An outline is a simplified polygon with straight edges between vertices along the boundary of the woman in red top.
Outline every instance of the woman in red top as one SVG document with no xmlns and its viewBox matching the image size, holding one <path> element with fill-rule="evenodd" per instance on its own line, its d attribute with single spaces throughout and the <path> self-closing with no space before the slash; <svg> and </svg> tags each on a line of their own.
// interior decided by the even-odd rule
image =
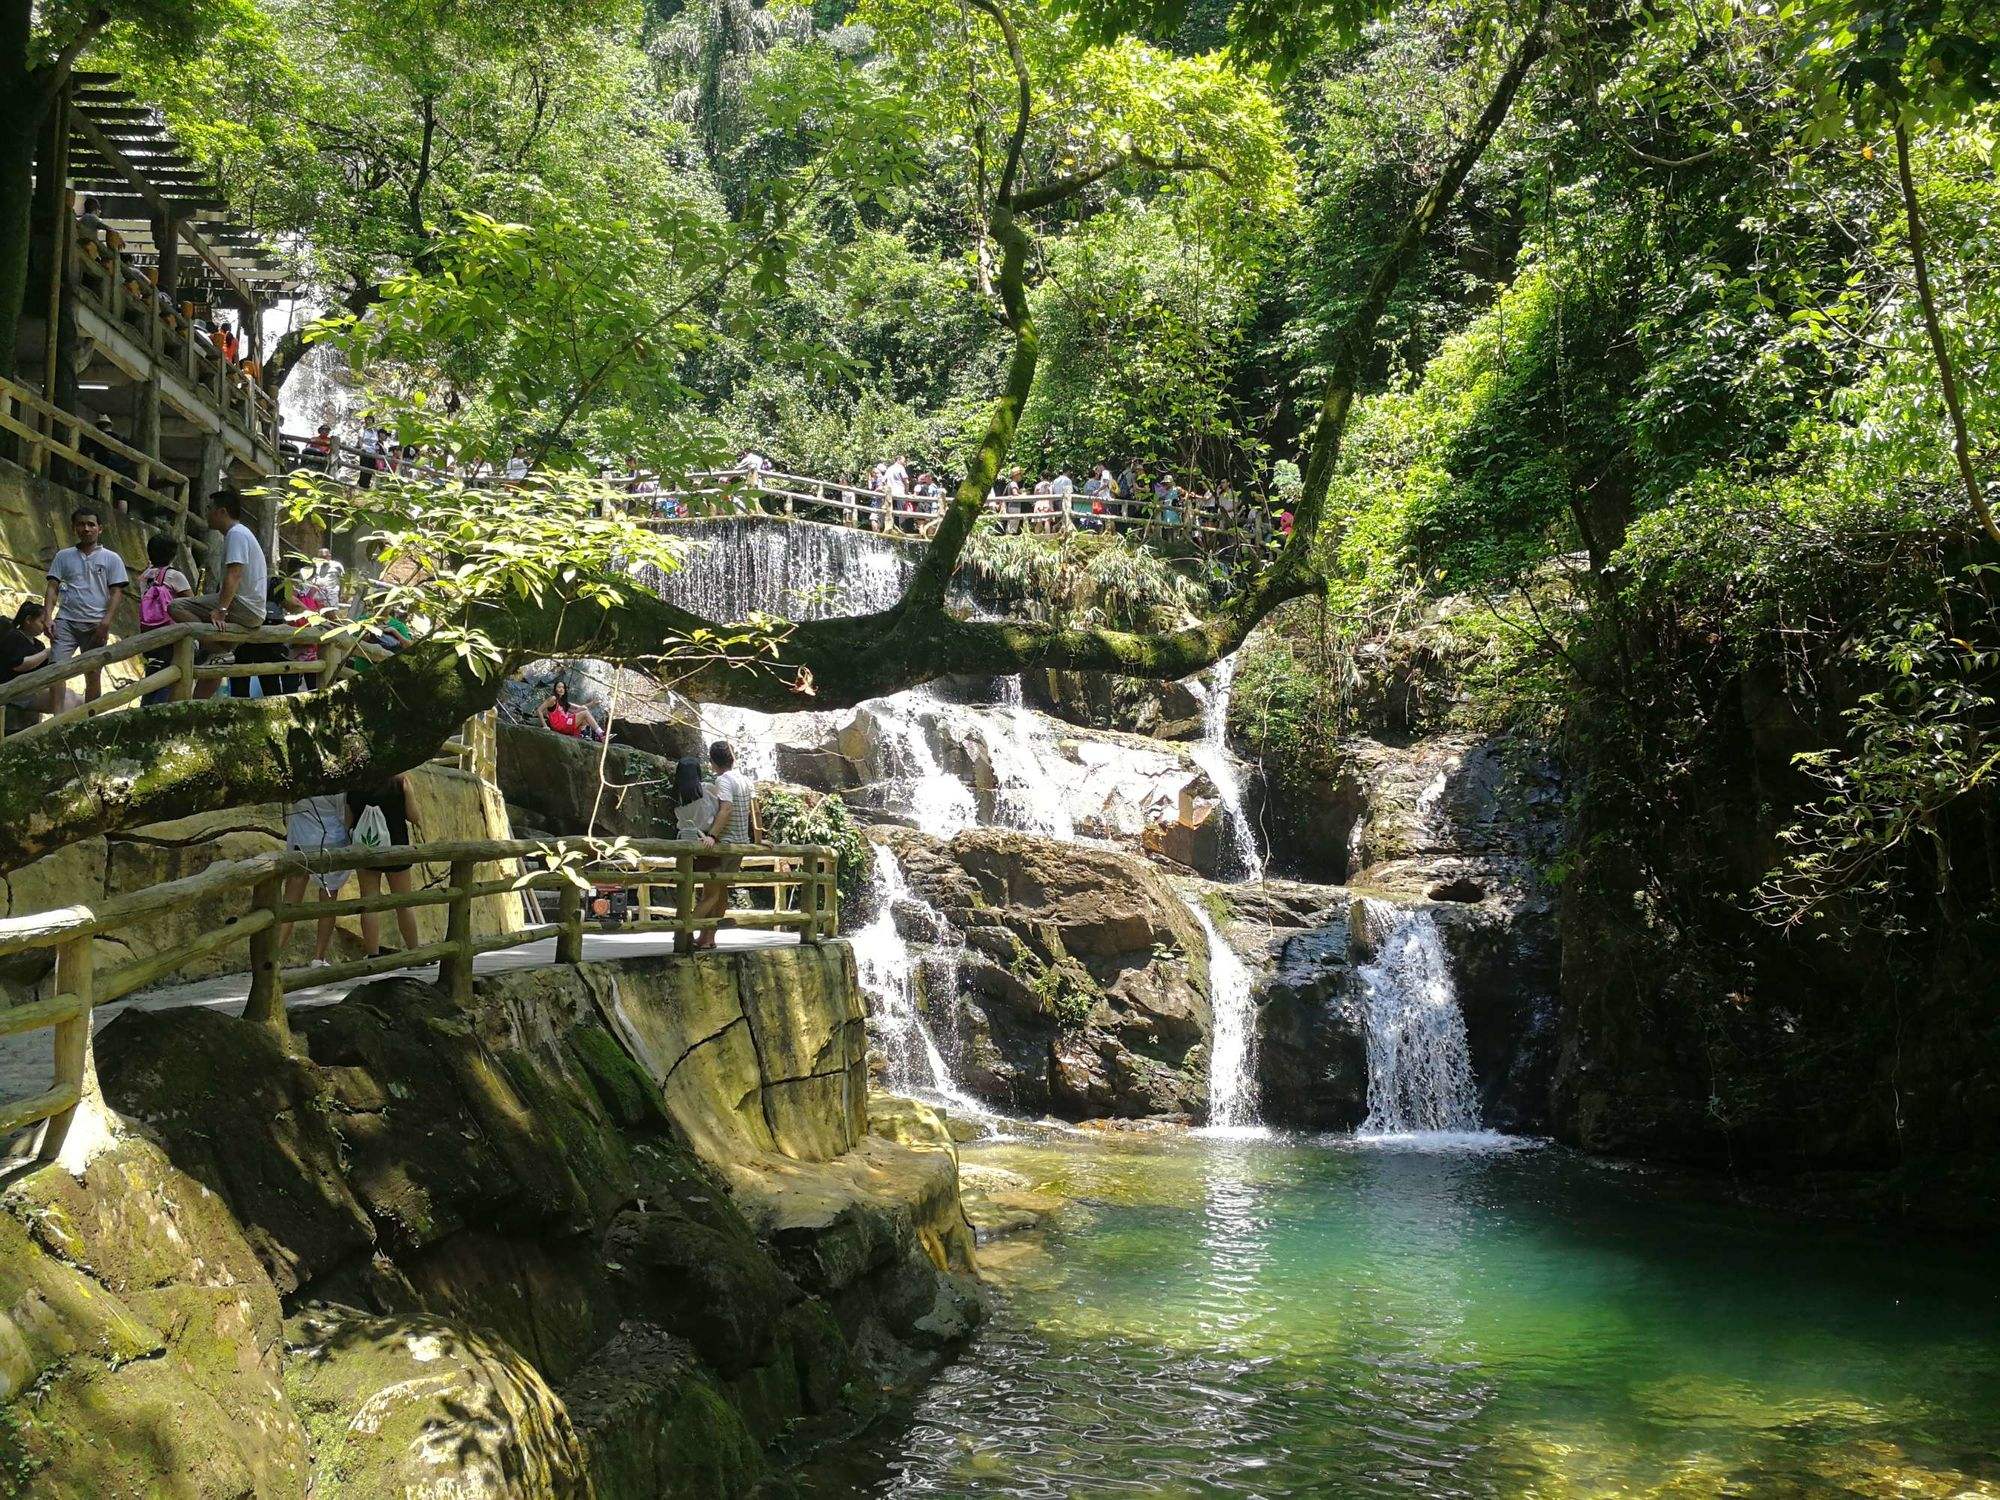
<svg viewBox="0 0 2000 1500">
<path fill-rule="evenodd" d="M 538 710 L 548 728 L 557 733 L 572 737 L 587 737 L 602 740 L 603 733 L 588 706 L 571 704 L 566 678 L 557 678 L 552 685 L 551 695 L 543 701 Z"/>
</svg>

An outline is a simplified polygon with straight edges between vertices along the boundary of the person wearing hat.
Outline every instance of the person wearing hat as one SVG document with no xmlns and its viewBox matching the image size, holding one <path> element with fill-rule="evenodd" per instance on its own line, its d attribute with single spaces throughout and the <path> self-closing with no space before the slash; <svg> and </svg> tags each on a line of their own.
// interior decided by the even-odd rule
<svg viewBox="0 0 2000 1500">
<path fill-rule="evenodd" d="M 96 463 L 130 484 L 136 479 L 133 463 L 115 445 L 120 441 L 113 418 L 107 413 L 97 415 L 95 422 L 95 433 L 107 441 L 92 444 L 99 454 Z M 114 484 L 112 498 L 115 510 L 123 515 L 128 509 L 128 496 Z"/>
</svg>

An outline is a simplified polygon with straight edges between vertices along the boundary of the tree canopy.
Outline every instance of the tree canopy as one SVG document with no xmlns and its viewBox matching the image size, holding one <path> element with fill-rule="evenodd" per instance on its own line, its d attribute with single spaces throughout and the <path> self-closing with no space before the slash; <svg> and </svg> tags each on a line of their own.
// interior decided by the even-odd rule
<svg viewBox="0 0 2000 1500">
<path fill-rule="evenodd" d="M 1483 0 L 1466 7 L 1370 0 L 1120 0 L 1104 5 L 997 0 L 474 6 L 234 0 L 230 4 L 36 15 L 8 44 L 22 77 L 91 56 L 122 67 L 304 277 L 325 318 L 288 336 L 266 368 L 278 385 L 315 341 L 346 363 L 362 407 L 406 440 L 487 459 L 522 441 L 572 500 L 596 464 L 630 458 L 673 475 L 751 447 L 832 478 L 901 452 L 956 483 L 907 595 L 891 610 L 756 633 L 686 615 L 596 566 L 542 572 L 544 594 L 480 597 L 404 671 L 453 673 L 452 709 L 491 695 L 491 670 L 574 642 L 660 666 L 703 696 L 777 709 L 850 703 L 941 675 L 1055 666 L 1172 677 L 1205 668 L 1294 600 L 1358 623 L 1415 591 L 1503 589 L 1579 557 L 1591 609 L 1549 628 L 1545 649 L 1603 691 L 1590 659 L 1629 660 L 1634 613 L 1726 569 L 1711 517 L 1752 511 L 1786 525 L 1926 536 L 1962 562 L 1990 528 L 1994 438 L 1996 26 L 1973 0 L 1789 0 L 1751 12 L 1714 0 L 1667 7 Z M 1166 620 L 1047 608 L 993 621 L 957 619 L 945 599 L 998 473 L 1133 459 L 1245 491 L 1291 530 L 1227 569 L 1169 555 L 1204 607 Z M 56 796 L 116 725 L 80 725 L 70 762 L 0 754 L 22 820 L 56 804 L 78 810 L 36 826 L 35 847 L 200 795 L 177 788 L 147 807 Z M 274 719 L 305 711 L 222 703 L 174 708 L 191 725 L 253 720 L 291 746 L 257 785 L 300 790 L 379 763 L 365 743 L 322 752 Z M 438 555 L 437 576 L 489 565 L 489 546 L 558 551 L 544 520 L 516 534 L 502 497 L 477 540 Z M 760 641 L 752 656 L 710 649 L 718 635 Z"/>
</svg>

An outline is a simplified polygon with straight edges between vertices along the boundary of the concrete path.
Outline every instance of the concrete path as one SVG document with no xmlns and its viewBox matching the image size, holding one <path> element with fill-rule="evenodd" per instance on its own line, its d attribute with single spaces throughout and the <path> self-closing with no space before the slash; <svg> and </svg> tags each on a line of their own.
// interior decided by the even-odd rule
<svg viewBox="0 0 2000 1500">
<path fill-rule="evenodd" d="M 92 1021 L 94 1034 L 127 1009 L 160 1010 L 194 1005 L 240 1015 L 247 998 L 249 975 L 241 972 L 147 990 L 97 1008 Z M 0 1039 L 0 1102 L 41 1093 L 53 1084 L 52 1031 L 46 1030 Z M 665 933 L 584 933 L 584 960 L 610 960 L 670 953 L 673 935 Z M 555 960 L 555 940 L 552 936 L 523 946 L 477 955 L 474 973 L 484 974 L 551 965 Z M 375 979 L 350 979 L 329 985 L 294 989 L 286 994 L 287 1010 L 335 1004 L 356 988 Z M 726 950 L 797 944 L 794 933 L 724 930 L 718 934 L 719 946 Z M 436 964 L 374 976 L 377 980 L 399 977 L 436 978 Z"/>
</svg>

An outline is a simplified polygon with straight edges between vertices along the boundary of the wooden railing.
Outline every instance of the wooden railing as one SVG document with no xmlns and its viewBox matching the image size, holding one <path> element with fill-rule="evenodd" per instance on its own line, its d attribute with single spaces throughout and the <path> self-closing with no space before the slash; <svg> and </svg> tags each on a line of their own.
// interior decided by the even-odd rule
<svg viewBox="0 0 2000 1500">
<path fill-rule="evenodd" d="M 175 701 L 192 697 L 199 682 L 256 677 L 295 676 L 312 679 L 313 687 L 330 685 L 356 655 L 372 661 L 385 655 L 379 648 L 355 641 L 351 630 L 343 631 L 334 626 L 285 626 L 241 627 L 175 623 L 136 634 L 24 674 L 0 686 L 0 706 L 25 703 L 73 679 L 154 652 L 172 650 L 171 661 L 89 701 L 69 706 L 11 734 L 16 741 L 47 734 L 57 726 L 117 709 L 164 688 Z M 200 662 L 195 654 L 197 646 L 317 646 L 318 659 L 257 662 Z"/>
<path fill-rule="evenodd" d="M 177 369 L 186 381 L 225 420 L 240 427 L 274 451 L 278 442 L 279 420 L 277 401 L 252 374 L 253 365 L 229 361 L 193 323 L 187 309 L 172 306 L 143 270 L 124 261 L 118 252 L 92 239 L 77 243 L 71 257 L 71 284 L 79 298 L 116 326 L 126 328 L 165 364 Z"/>
<path fill-rule="evenodd" d="M 158 518 L 170 525 L 177 540 L 184 538 L 191 486 L 188 477 L 117 438 L 96 429 L 88 420 L 57 408 L 13 380 L 0 375 L 0 428 L 21 440 L 21 462 L 31 473 L 48 476 L 51 458 L 65 461 L 82 478 L 70 477 L 68 486 L 92 497 L 111 509 L 130 496 L 162 514 Z M 113 457 L 127 468 L 125 473 L 112 466 Z"/>
<path fill-rule="evenodd" d="M 640 839 L 608 846 L 589 839 L 454 842 L 406 845 L 372 852 L 352 846 L 310 854 L 287 852 L 213 864 L 198 874 L 104 902 L 0 919 L 0 957 L 53 949 L 55 994 L 0 1010 L 0 1038 L 46 1029 L 54 1032 L 54 1078 L 50 1090 L 0 1106 L 0 1140 L 40 1121 L 50 1122 L 37 1150 L 52 1155 L 86 1091 L 95 1089 L 88 1046 L 93 1008 L 160 983 L 197 960 L 247 942 L 250 977 L 244 1016 L 288 1036 L 284 997 L 289 988 L 326 985 L 439 962 L 439 984 L 461 999 L 469 997 L 476 956 L 554 937 L 556 963 L 581 963 L 585 932 L 673 932 L 676 953 L 688 954 L 697 935 L 723 927 L 797 933 L 801 942 L 816 943 L 837 934 L 837 864 L 833 849 L 818 845 L 731 845 L 726 850 L 742 867 L 720 870 L 717 846 Z M 278 939 L 283 924 L 439 905 L 447 907 L 445 939 L 411 949 L 327 966 L 284 969 Z M 97 973 L 94 941 L 164 912 L 241 893 L 244 907 L 215 928 L 172 948 Z M 440 887 L 336 900 L 284 901 L 287 876 L 411 864 L 446 865 L 449 879 Z M 522 891 L 555 891 L 559 900 L 556 920 L 474 937 L 472 902 Z M 584 916 L 586 892 L 607 883 L 640 890 L 639 914 L 632 920 L 596 921 Z M 717 886 L 772 892 L 771 908 L 697 917 L 700 892 Z M 520 873 L 479 880 L 478 866 L 514 861 Z"/>
<path fill-rule="evenodd" d="M 831 481 L 777 471 L 737 470 L 690 472 L 684 486 L 630 494 L 626 507 L 652 524 L 665 525 L 720 513 L 720 509 L 774 501 L 777 513 L 831 520 L 851 528 L 927 536 L 952 496 L 890 496 L 851 482 Z M 1221 546 L 1252 539 L 1252 528 L 1237 520 L 1204 517 L 1203 509 L 1183 493 L 1174 520 L 1165 519 L 1154 499 L 1104 497 L 1102 513 L 1091 510 L 1092 495 L 1037 492 L 987 499 L 984 514 L 1009 531 L 1052 535 L 1080 530 L 1135 535 L 1147 540 L 1182 536 L 1205 546 Z"/>
</svg>

